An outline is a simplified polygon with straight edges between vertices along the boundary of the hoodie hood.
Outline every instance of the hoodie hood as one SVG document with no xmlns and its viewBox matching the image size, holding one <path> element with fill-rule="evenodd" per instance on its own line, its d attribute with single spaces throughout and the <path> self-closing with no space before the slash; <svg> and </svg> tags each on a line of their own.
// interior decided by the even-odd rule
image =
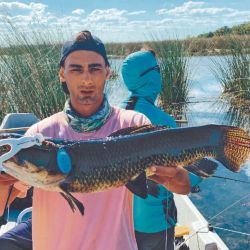
<svg viewBox="0 0 250 250">
<path fill-rule="evenodd" d="M 121 69 L 122 78 L 129 91 L 131 91 L 133 95 L 142 97 L 146 97 L 154 102 L 161 90 L 162 85 L 160 73 L 156 70 L 152 70 L 148 72 L 144 75 L 140 76 L 141 74 L 149 69 L 158 65 L 157 61 L 154 55 L 149 51 L 141 51 L 130 54 L 123 62 Z"/>
</svg>

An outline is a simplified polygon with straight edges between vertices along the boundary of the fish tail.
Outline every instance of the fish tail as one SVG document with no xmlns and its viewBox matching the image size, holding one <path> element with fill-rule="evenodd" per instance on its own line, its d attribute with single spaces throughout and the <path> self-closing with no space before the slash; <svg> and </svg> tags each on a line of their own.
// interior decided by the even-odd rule
<svg viewBox="0 0 250 250">
<path fill-rule="evenodd" d="M 234 172 L 238 172 L 239 171 L 241 166 L 249 159 L 250 155 L 250 138 L 247 132 L 237 127 L 223 126 L 222 129 L 224 130 L 223 137 L 223 156 L 218 158 L 218 159 L 225 167 Z"/>
</svg>

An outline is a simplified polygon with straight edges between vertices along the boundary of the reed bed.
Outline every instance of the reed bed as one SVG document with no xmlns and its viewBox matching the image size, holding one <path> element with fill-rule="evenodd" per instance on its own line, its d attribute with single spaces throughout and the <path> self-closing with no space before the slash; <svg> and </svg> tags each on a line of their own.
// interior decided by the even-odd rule
<svg viewBox="0 0 250 250">
<path fill-rule="evenodd" d="M 230 55 L 232 51 L 231 52 L 232 47 L 231 42 L 231 36 L 214 36 L 216 37 L 209 38 L 201 37 L 195 38 L 191 38 L 184 40 L 184 42 L 189 51 L 189 54 L 196 56 L 205 55 Z M 240 43 L 238 44 L 244 43 L 244 46 L 243 51 L 246 53 L 250 53 L 250 35 L 235 35 L 233 39 L 235 43 Z"/>
<path fill-rule="evenodd" d="M 141 49 L 142 45 L 142 42 L 135 42 L 121 43 L 117 43 L 111 42 L 113 43 L 108 43 L 105 45 L 107 53 L 111 58 L 123 58 L 130 54 Z"/>
<path fill-rule="evenodd" d="M 179 40 L 179 42 L 183 43 L 187 50 L 189 55 L 195 56 L 218 55 L 227 55 L 231 53 L 230 36 L 216 36 L 212 37 L 196 37 L 188 38 L 183 40 Z M 162 39 L 155 39 L 155 37 L 151 38 L 147 41 L 141 42 L 117 43 L 106 43 L 107 53 L 114 58 L 121 58 L 126 56 L 129 54 L 139 50 L 145 44 L 151 43 L 151 40 L 153 40 L 153 43 L 162 43 Z M 239 43 L 244 42 L 245 45 L 244 50 L 246 53 L 250 53 L 250 35 L 235 35 L 234 40 Z M 164 40 L 164 43 L 173 43 L 178 41 L 178 39 L 174 40 L 167 39 L 169 40 Z"/>
<path fill-rule="evenodd" d="M 188 99 L 190 88 L 190 80 L 189 57 L 187 52 L 187 48 L 183 42 L 179 40 L 167 41 L 160 41 L 158 38 L 154 37 L 154 42 L 149 44 L 156 52 L 159 59 L 159 63 L 161 71 L 163 85 L 159 100 L 159 104 L 163 109 L 163 110 L 172 115 L 177 119 L 183 119 L 185 115 Z"/>
<path fill-rule="evenodd" d="M 1 85 L 0 99 L 5 105 L 1 115 L 12 112 L 31 112 L 41 119 L 42 119 L 56 112 L 62 108 L 65 101 L 65 96 L 59 83 L 57 74 L 59 67 L 60 46 L 54 42 L 55 34 L 47 33 L 31 32 L 27 33 L 14 27 L 10 23 L 7 35 L 6 33 L 1 37 L 2 43 L 7 45 L 1 49 L 0 59 L 1 67 L 0 85 Z"/>
<path fill-rule="evenodd" d="M 222 110 L 227 110 L 227 114 L 225 118 L 232 124 L 242 127 L 250 131 L 250 55 L 245 52 L 245 43 L 249 43 L 248 39 L 240 42 L 232 37 L 228 41 L 230 48 L 230 55 L 225 56 L 221 57 L 216 57 L 212 60 L 213 66 L 211 69 L 213 73 L 221 85 L 223 90 L 222 94 L 220 98 L 223 104 L 221 105 Z"/>
</svg>

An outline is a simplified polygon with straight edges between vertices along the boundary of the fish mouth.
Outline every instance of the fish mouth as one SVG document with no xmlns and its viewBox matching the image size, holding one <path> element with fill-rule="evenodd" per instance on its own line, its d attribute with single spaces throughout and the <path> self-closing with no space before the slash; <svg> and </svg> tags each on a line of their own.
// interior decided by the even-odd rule
<svg viewBox="0 0 250 250">
<path fill-rule="evenodd" d="M 60 187 L 59 189 L 59 185 L 64 179 L 65 181 L 66 175 L 59 173 L 51 173 L 49 172 L 45 169 L 36 167 L 36 166 L 31 163 L 26 161 L 21 165 L 16 162 L 16 161 L 9 160 L 3 163 L 3 164 L 7 174 L 9 174 L 14 177 L 21 181 L 30 186 L 38 187 L 51 191 L 61 191 Z"/>
</svg>

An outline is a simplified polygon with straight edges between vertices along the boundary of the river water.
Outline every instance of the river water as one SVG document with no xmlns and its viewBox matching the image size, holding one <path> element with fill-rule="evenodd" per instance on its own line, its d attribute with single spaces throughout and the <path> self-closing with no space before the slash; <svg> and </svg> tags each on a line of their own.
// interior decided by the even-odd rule
<svg viewBox="0 0 250 250">
<path fill-rule="evenodd" d="M 204 216 L 214 227 L 218 227 L 250 234 L 250 184 L 246 184 L 228 180 L 211 178 L 204 181 L 200 184 L 201 192 L 197 194 L 191 194 L 190 198 Z M 191 89 L 189 96 L 191 102 L 188 106 L 187 114 L 187 118 L 190 126 L 210 124 L 228 124 L 224 117 L 225 113 L 221 111 L 220 107 L 216 101 L 222 90 L 220 85 L 213 75 L 210 68 L 212 66 L 211 57 L 194 57 L 190 60 L 191 78 L 192 78 Z M 241 250 L 250 249 L 250 237 L 239 233 L 234 233 L 219 229 L 215 229 L 230 249 Z M 128 96 L 128 92 L 121 79 L 110 82 L 108 91 L 109 100 L 113 105 L 117 105 Z M 237 174 L 233 173 L 222 167 L 219 168 L 215 175 L 248 181 L 250 182 L 250 162 Z M 115 68 L 118 70 L 122 60 L 114 60 L 111 64 L 115 64 Z"/>
</svg>

